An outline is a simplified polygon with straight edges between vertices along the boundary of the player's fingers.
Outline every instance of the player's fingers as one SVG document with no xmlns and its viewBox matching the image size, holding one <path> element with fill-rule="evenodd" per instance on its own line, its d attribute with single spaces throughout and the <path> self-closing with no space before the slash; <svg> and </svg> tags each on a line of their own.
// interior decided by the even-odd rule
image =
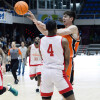
<svg viewBox="0 0 100 100">
<path fill-rule="evenodd" d="M 28 13 L 32 14 L 33 13 L 29 10 L 28 9 Z"/>
</svg>

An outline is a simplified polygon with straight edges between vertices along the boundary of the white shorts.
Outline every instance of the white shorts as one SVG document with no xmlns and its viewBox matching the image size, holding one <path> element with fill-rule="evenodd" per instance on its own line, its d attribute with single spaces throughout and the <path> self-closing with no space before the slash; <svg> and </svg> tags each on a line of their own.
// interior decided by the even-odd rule
<svg viewBox="0 0 100 100">
<path fill-rule="evenodd" d="M 42 65 L 38 65 L 40 66 L 30 66 L 29 76 L 32 77 L 34 77 L 38 75 L 42 75 L 41 74 Z"/>
<path fill-rule="evenodd" d="M 3 89 L 3 76 L 1 70 L 0 73 L 0 90 Z"/>
<path fill-rule="evenodd" d="M 57 88 L 60 94 L 63 94 L 72 90 L 74 89 L 72 88 L 71 84 L 67 78 L 66 74 L 64 73 L 66 72 L 58 69 L 55 69 L 43 68 L 42 72 L 41 75 L 42 73 L 41 78 L 41 96 L 46 97 L 54 95 L 53 94 L 54 86 Z"/>
</svg>

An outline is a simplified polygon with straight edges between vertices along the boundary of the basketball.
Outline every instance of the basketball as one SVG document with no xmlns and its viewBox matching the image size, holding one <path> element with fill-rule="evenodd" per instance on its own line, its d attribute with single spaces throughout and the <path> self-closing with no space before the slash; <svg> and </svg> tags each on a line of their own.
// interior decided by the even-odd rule
<svg viewBox="0 0 100 100">
<path fill-rule="evenodd" d="M 28 4 L 26 2 L 22 1 L 18 1 L 15 5 L 14 8 L 15 12 L 19 15 L 23 15 L 28 12 Z"/>
</svg>

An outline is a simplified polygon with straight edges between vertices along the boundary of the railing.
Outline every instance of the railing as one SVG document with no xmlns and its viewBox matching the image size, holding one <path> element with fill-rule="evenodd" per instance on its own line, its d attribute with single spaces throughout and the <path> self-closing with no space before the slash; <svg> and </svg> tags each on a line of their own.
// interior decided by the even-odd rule
<svg viewBox="0 0 100 100">
<path fill-rule="evenodd" d="M 13 17 L 14 16 L 24 17 L 21 15 L 15 14 L 17 13 L 13 10 L 8 9 L 4 9 L 0 8 L 0 11 L 4 12 L 3 11 L 7 12 L 12 13 Z M 36 10 L 32 10 L 32 13 L 36 14 L 38 12 Z"/>
<path fill-rule="evenodd" d="M 100 14 L 77 14 L 76 17 L 78 19 L 100 19 Z"/>
</svg>

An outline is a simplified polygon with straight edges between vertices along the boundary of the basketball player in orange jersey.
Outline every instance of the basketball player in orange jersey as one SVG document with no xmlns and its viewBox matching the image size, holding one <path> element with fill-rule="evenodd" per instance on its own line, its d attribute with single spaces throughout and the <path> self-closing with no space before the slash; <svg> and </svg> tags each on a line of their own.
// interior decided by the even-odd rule
<svg viewBox="0 0 100 100">
<path fill-rule="evenodd" d="M 33 80 L 37 75 L 38 82 L 37 86 L 38 86 L 36 90 L 36 92 L 39 92 L 39 88 L 40 84 L 41 76 L 42 62 L 39 51 L 39 47 L 40 39 L 39 37 L 36 37 L 34 41 L 34 42 L 35 43 L 30 46 L 29 47 L 27 53 L 27 54 L 29 57 L 29 61 L 30 71 L 30 75 L 29 75 L 31 80 Z"/>
<path fill-rule="evenodd" d="M 73 70 L 74 72 L 73 65 L 73 59 L 74 55 L 77 51 L 80 39 L 79 38 L 79 33 L 78 29 L 76 25 L 73 25 L 73 23 L 75 19 L 75 13 L 71 11 L 67 11 L 65 12 L 64 13 L 63 18 L 63 22 L 65 26 L 65 28 L 63 29 L 57 29 L 57 35 L 63 36 L 64 37 L 68 40 L 69 44 L 70 52 L 70 60 L 68 68 L 66 73 L 68 78 L 72 84 L 73 80 Z M 48 35 L 48 31 L 46 29 L 45 23 L 44 25 L 42 22 L 38 21 L 37 20 L 33 14 L 32 15 L 31 11 L 28 12 L 30 16 L 27 17 L 32 20 L 42 34 L 47 35 Z"/>
<path fill-rule="evenodd" d="M 56 34 L 57 30 L 57 26 L 55 21 L 52 20 L 48 22 L 47 21 L 46 28 L 48 31 L 48 35 L 42 38 L 40 42 L 40 52 L 43 59 L 43 67 L 41 79 L 41 92 L 42 100 L 51 100 L 53 94 L 54 86 L 58 89 L 59 93 L 63 96 L 65 100 L 75 100 L 75 99 L 72 86 L 67 77 L 65 74 L 65 70 L 67 70 L 69 64 L 70 54 L 68 43 L 67 39 L 63 38 L 64 37 L 58 36 Z"/>
</svg>

